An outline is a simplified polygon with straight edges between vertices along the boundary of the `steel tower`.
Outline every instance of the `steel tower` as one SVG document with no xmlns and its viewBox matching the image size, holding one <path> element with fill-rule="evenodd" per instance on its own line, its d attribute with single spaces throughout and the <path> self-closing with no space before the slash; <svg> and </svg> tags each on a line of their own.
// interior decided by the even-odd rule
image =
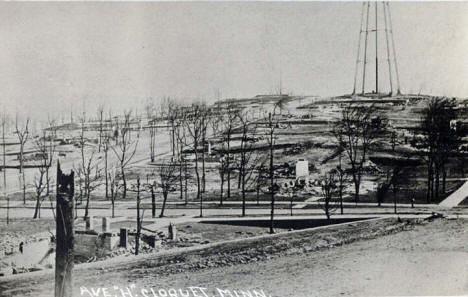
<svg viewBox="0 0 468 297">
<path fill-rule="evenodd" d="M 357 57 L 355 66 L 354 85 L 352 95 L 358 94 L 376 96 L 380 97 L 384 96 L 401 95 L 397 58 L 393 33 L 390 8 L 388 2 L 377 2 L 364 2 L 361 11 L 361 20 L 358 40 Z M 369 87 L 369 72 L 367 72 L 368 64 L 371 63 L 375 56 L 375 79 L 374 90 L 366 92 L 366 87 Z M 388 68 L 388 76 L 389 90 L 383 92 L 381 85 L 379 89 L 379 82 L 382 83 L 382 78 L 379 79 L 379 66 L 382 68 Z M 379 39 L 385 39 L 384 47 L 385 46 L 386 57 L 382 58 L 379 54 Z M 369 50 L 372 48 L 369 41 L 371 34 L 375 42 L 374 57 L 370 57 Z M 373 14 L 374 23 L 372 28 L 370 22 L 370 14 Z M 381 21 L 383 15 L 383 28 L 379 27 L 379 20 Z M 382 9 L 382 15 L 379 15 L 379 5 Z M 396 87 L 394 84 L 394 78 L 396 78 Z M 360 52 L 362 47 L 364 48 L 363 53 Z M 360 90 L 357 89 L 360 85 Z M 383 65 L 378 64 L 383 63 Z"/>
</svg>

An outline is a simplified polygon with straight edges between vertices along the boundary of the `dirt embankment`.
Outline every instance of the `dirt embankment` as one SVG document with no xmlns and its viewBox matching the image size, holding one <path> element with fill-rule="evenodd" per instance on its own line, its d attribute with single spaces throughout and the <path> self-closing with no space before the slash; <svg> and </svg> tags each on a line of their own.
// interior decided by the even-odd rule
<svg viewBox="0 0 468 297">
<path fill-rule="evenodd" d="M 166 276 L 183 272 L 188 273 L 216 267 L 225 267 L 241 264 L 258 262 L 283 256 L 307 253 L 364 239 L 369 239 L 396 232 L 413 227 L 415 222 L 406 221 L 400 222 L 393 218 L 386 219 L 376 219 L 326 227 L 294 231 L 271 235 L 261 236 L 239 240 L 216 243 L 203 246 L 193 247 L 155 254 L 145 255 L 131 259 L 127 258 L 115 258 L 109 261 L 81 265 L 77 265 L 75 271 L 75 287 L 77 291 L 80 285 L 94 286 L 102 286 L 102 284 L 119 284 L 136 281 L 149 277 Z M 0 280 L 0 296 L 46 296 L 53 291 L 52 270 L 48 273 L 44 273 Z"/>
</svg>

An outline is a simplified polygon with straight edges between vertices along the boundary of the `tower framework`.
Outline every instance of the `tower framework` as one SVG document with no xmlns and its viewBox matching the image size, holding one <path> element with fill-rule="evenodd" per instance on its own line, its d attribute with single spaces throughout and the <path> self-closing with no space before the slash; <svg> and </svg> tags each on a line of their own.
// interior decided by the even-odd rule
<svg viewBox="0 0 468 297">
<path fill-rule="evenodd" d="M 379 2 L 364 2 L 361 9 L 360 26 L 358 41 L 356 62 L 355 66 L 354 85 L 352 95 L 360 94 L 363 95 L 370 94 L 373 96 L 389 96 L 401 94 L 397 58 L 395 47 L 391 14 L 388 2 Z M 373 74 L 375 81 L 373 85 L 375 89 L 369 91 L 368 88 L 373 86 L 369 77 L 372 73 L 369 74 L 368 68 L 370 63 L 375 63 L 375 73 Z M 381 85 L 383 82 L 388 83 L 387 90 L 382 90 L 386 87 Z M 373 50 L 371 43 L 371 37 L 375 43 Z M 378 56 L 380 52 L 384 52 L 385 57 Z M 378 13 L 381 6 L 381 14 Z M 384 24 L 379 25 L 379 21 Z M 375 53 L 370 53 L 371 49 Z M 363 53 L 360 52 L 363 47 Z M 382 49 L 383 45 L 386 48 Z M 386 73 L 382 72 L 383 69 Z"/>
</svg>

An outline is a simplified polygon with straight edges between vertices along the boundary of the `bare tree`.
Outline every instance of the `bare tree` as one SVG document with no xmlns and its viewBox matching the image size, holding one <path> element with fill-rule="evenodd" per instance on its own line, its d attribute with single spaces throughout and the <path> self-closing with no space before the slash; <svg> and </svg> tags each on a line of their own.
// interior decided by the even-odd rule
<svg viewBox="0 0 468 297">
<path fill-rule="evenodd" d="M 33 219 L 40 218 L 40 212 L 41 204 L 43 200 L 44 192 L 46 190 L 45 171 L 45 167 L 40 166 L 39 164 L 38 171 L 38 175 L 36 175 L 34 179 L 34 183 L 36 198 L 35 213 L 34 211 Z"/>
<path fill-rule="evenodd" d="M 391 143 L 392 151 L 394 154 L 396 146 L 397 142 L 397 135 L 395 130 L 392 130 L 391 133 L 390 143 Z"/>
<path fill-rule="evenodd" d="M 84 218 L 88 217 L 90 197 L 92 192 L 100 185 L 101 179 L 101 173 L 99 168 L 99 164 L 96 157 L 96 152 L 94 148 L 89 148 L 92 151 L 86 150 L 87 143 L 85 135 L 85 120 L 83 117 L 81 120 L 81 132 L 79 137 L 78 144 L 80 148 L 81 158 L 81 162 L 78 171 L 79 180 L 80 184 L 81 198 L 85 197 L 86 201 Z"/>
<path fill-rule="evenodd" d="M 468 150 L 468 146 L 466 145 L 460 144 L 459 149 L 459 151 L 457 155 L 458 159 L 458 169 L 460 173 L 462 178 L 465 178 L 465 170 L 467 162 Z"/>
<path fill-rule="evenodd" d="M 393 196 L 394 208 L 394 213 L 397 214 L 397 193 L 399 184 L 401 184 L 402 180 L 405 176 L 405 172 L 403 167 L 401 166 L 395 166 L 392 171 L 392 180 L 391 180 Z"/>
<path fill-rule="evenodd" d="M 188 138 L 186 145 L 191 145 L 195 156 L 195 169 L 197 184 L 197 198 L 200 202 L 200 218 L 203 214 L 203 199 L 201 189 L 201 184 L 199 168 L 198 160 L 199 158 L 199 151 L 202 145 L 202 141 L 204 125 L 204 119 L 206 116 L 206 106 L 203 104 L 193 104 L 188 112 L 184 114 L 184 123 Z"/>
<path fill-rule="evenodd" d="M 35 142 L 35 148 L 39 151 L 38 162 L 37 161 L 38 174 L 35 175 L 34 180 L 34 185 L 36 197 L 36 204 L 33 219 L 40 217 L 40 210 L 41 204 L 43 200 L 44 192 L 45 190 L 45 196 L 48 196 L 49 180 L 48 172 L 51 165 L 51 158 L 48 154 L 53 154 L 53 149 L 48 147 L 48 140 L 46 136 L 46 131 L 44 128 L 42 137 L 39 137 Z"/>
<path fill-rule="evenodd" d="M 277 106 L 274 106 L 273 112 L 269 112 L 266 119 L 267 137 L 267 141 L 269 148 L 269 171 L 270 187 L 269 192 L 271 196 L 271 202 L 270 225 L 270 233 L 273 234 L 274 232 L 274 221 L 275 199 L 275 192 L 277 187 L 274 180 L 274 156 L 275 138 L 276 140 L 275 133 L 276 130 L 279 125 L 279 121 L 276 117 Z"/>
<path fill-rule="evenodd" d="M 232 136 L 234 133 L 237 123 L 238 116 L 237 115 L 239 111 L 234 104 L 229 104 L 223 115 L 221 120 L 222 140 L 223 145 L 222 150 L 224 153 L 226 160 L 226 170 L 227 178 L 226 176 L 227 184 L 227 199 L 231 199 L 231 152 L 231 148 Z"/>
<path fill-rule="evenodd" d="M 47 137 L 49 141 L 47 145 L 43 147 L 48 149 L 43 151 L 43 157 L 47 157 L 47 159 L 44 159 L 44 164 L 47 164 L 46 169 L 46 181 L 47 185 L 46 190 L 46 195 L 50 195 L 50 184 L 52 180 L 51 176 L 50 175 L 50 169 L 52 165 L 52 163 L 54 159 L 55 151 L 56 149 L 55 140 L 57 136 L 56 120 L 52 119 L 49 116 L 48 121 L 48 129 L 47 129 L 49 133 Z M 45 134 L 44 137 L 46 136 Z"/>
<path fill-rule="evenodd" d="M 141 206 L 141 196 L 140 198 L 141 188 L 140 178 L 141 177 L 137 176 L 136 184 L 132 185 L 132 188 L 128 190 L 136 193 L 136 209 L 137 213 L 136 218 L 136 222 L 137 226 L 135 240 L 135 255 L 139 254 L 140 241 L 141 235 L 142 224 L 144 217 L 144 209 L 142 214 L 140 214 Z"/>
<path fill-rule="evenodd" d="M 156 109 L 156 106 L 151 97 L 146 104 L 145 106 L 145 110 L 148 123 L 148 127 L 150 138 L 149 146 L 150 150 L 150 158 L 151 162 L 155 162 L 156 137 L 156 132 L 157 132 L 155 124 L 156 124 L 157 116 L 158 113 Z"/>
<path fill-rule="evenodd" d="M 332 170 L 321 177 L 321 188 L 324 199 L 323 203 L 321 206 L 325 213 L 328 220 L 329 220 L 331 216 L 331 212 L 333 212 L 339 205 L 333 200 L 336 195 L 338 190 L 338 180 L 336 176 L 336 171 Z"/>
<path fill-rule="evenodd" d="M 135 155 L 137 148 L 139 140 L 139 133 L 134 140 L 131 136 L 131 112 L 125 112 L 123 122 L 120 126 L 120 131 L 118 135 L 118 142 L 116 146 L 111 147 L 113 151 L 119 162 L 120 174 L 122 178 L 123 188 L 123 198 L 126 199 L 127 188 L 126 169 L 132 159 Z"/>
<path fill-rule="evenodd" d="M 164 216 L 164 213 L 169 192 L 173 191 L 178 180 L 177 171 L 178 164 L 172 161 L 170 162 L 161 164 L 158 169 L 158 175 L 159 179 L 157 182 L 158 187 L 161 189 L 163 196 L 163 203 L 161 208 L 161 212 L 159 216 L 160 218 Z"/>
<path fill-rule="evenodd" d="M 179 162 L 179 178 L 180 200 L 184 199 L 184 191 L 185 193 L 185 204 L 189 203 L 188 202 L 187 189 L 188 178 L 187 169 L 187 161 L 184 156 L 184 145 L 186 142 L 186 136 L 185 127 L 183 123 L 183 116 L 180 116 L 175 127 L 176 144 L 177 150 L 177 158 Z M 181 112 L 178 113 L 181 115 Z M 185 180 L 185 185 L 184 183 Z"/>
<path fill-rule="evenodd" d="M 389 174 L 387 174 L 386 180 L 378 183 L 377 186 L 376 195 L 377 205 L 379 208 L 384 201 L 384 200 L 391 185 L 389 178 Z"/>
<path fill-rule="evenodd" d="M 98 129 L 99 129 L 98 150 L 98 152 L 101 152 L 101 147 L 103 143 L 104 125 L 104 106 L 102 105 L 101 104 L 98 108 L 97 113 L 98 125 L 99 125 Z"/>
<path fill-rule="evenodd" d="M 446 164 L 450 156 L 455 152 L 457 152 L 460 145 L 459 136 L 455 128 L 451 126 L 451 122 L 455 121 L 457 117 L 455 109 L 455 102 L 447 98 L 433 97 L 428 101 L 427 105 L 422 111 L 422 116 L 420 124 L 420 129 L 422 136 L 414 145 L 421 150 L 426 160 L 427 168 L 427 202 L 429 203 L 439 199 L 440 189 L 440 174 L 442 173 L 443 184 L 442 187 L 442 193 L 445 193 L 446 168 Z"/>
<path fill-rule="evenodd" d="M 119 191 L 121 187 L 119 178 L 116 170 L 114 168 L 107 174 L 108 176 L 108 181 L 110 190 L 111 208 L 112 214 L 112 218 L 116 217 L 115 216 L 115 202 L 117 198 L 118 194 Z"/>
<path fill-rule="evenodd" d="M 340 214 L 344 214 L 343 197 L 343 191 L 345 187 L 345 184 L 347 180 L 347 174 L 345 169 L 343 168 L 342 159 L 343 148 L 339 146 L 339 153 L 338 158 L 339 156 L 339 162 L 336 171 L 338 179 L 338 190 L 340 209 Z"/>
<path fill-rule="evenodd" d="M 256 199 L 257 205 L 259 205 L 260 199 L 260 189 L 267 184 L 269 172 L 266 166 L 266 162 L 269 160 L 265 156 L 262 160 L 258 165 L 256 170 L 255 181 L 254 179 L 256 194 Z"/>
<path fill-rule="evenodd" d="M 109 183 L 110 183 L 107 172 L 108 172 L 108 155 L 110 144 L 110 135 L 107 133 L 105 133 L 103 137 L 103 141 L 102 143 L 104 154 L 104 163 L 105 183 L 105 196 L 107 200 L 109 197 Z"/>
<path fill-rule="evenodd" d="M 339 146 L 343 147 L 345 153 L 351 166 L 351 173 L 355 189 L 354 197 L 356 204 L 359 200 L 360 185 L 362 177 L 364 164 L 368 157 L 370 151 L 374 149 L 377 143 L 379 135 L 385 132 L 386 123 L 384 118 L 378 112 L 374 105 L 368 106 L 349 104 L 342 109 L 341 115 L 341 119 L 335 123 L 334 132 L 336 138 Z"/>
<path fill-rule="evenodd" d="M 16 116 L 15 126 L 16 128 L 16 132 L 20 145 L 19 161 L 20 165 L 19 169 L 19 173 L 22 174 L 22 180 L 23 200 L 23 204 L 27 203 L 26 202 L 26 189 L 25 174 L 23 169 L 24 163 L 24 147 L 27 141 L 29 136 L 29 132 L 28 128 L 29 124 L 29 118 L 27 118 L 24 126 L 22 127 L 19 126 L 18 116 Z"/>
<path fill-rule="evenodd" d="M 155 193 L 158 185 L 157 185 L 156 181 L 150 181 L 150 177 L 153 178 L 154 178 L 154 172 L 150 175 L 152 176 L 147 175 L 147 181 L 145 185 L 147 190 L 150 192 L 151 196 L 151 204 L 152 218 L 155 218 L 156 216 L 156 198 Z"/>
<path fill-rule="evenodd" d="M 228 170 L 227 167 L 227 159 L 225 155 L 223 154 L 222 154 L 219 159 L 219 163 L 218 170 L 220 177 L 220 204 L 222 207 L 223 203 L 224 193 L 224 188 L 225 176 Z"/>
<path fill-rule="evenodd" d="M 211 129 L 213 135 L 219 135 L 223 133 L 223 129 L 225 116 L 219 104 L 220 103 L 216 103 L 214 110 L 213 108 L 212 118 L 210 122 Z M 220 205 L 223 206 L 225 176 L 227 172 L 227 163 L 226 152 L 220 150 L 218 158 L 219 161 L 218 170 L 220 177 Z M 223 140 L 221 137 L 221 143 Z"/>
<path fill-rule="evenodd" d="M 170 98 L 166 98 L 162 100 L 162 102 L 161 111 L 167 120 L 170 126 L 170 137 L 171 149 L 173 157 L 175 157 L 176 153 L 176 146 L 175 142 L 176 142 L 175 138 L 176 128 L 181 117 L 180 112 L 182 111 L 180 107 L 175 101 Z"/>
<path fill-rule="evenodd" d="M 239 112 L 238 115 L 241 135 L 240 152 L 239 151 L 238 166 L 241 186 L 242 204 L 242 216 L 245 216 L 246 196 L 246 187 L 257 168 L 258 164 L 262 164 L 263 154 L 257 154 L 253 146 L 255 139 L 253 138 L 255 134 L 256 130 L 256 123 L 253 122 L 249 112 Z"/>
<path fill-rule="evenodd" d="M 3 175 L 3 181 L 4 191 L 6 195 L 6 136 L 5 138 L 6 132 L 5 127 L 7 123 L 8 120 L 6 114 L 4 113 L 3 112 L 1 120 L 2 132 L 2 137 L 3 157 L 3 169 L 2 167 Z"/>
<path fill-rule="evenodd" d="M 201 132 L 202 152 L 202 186 L 201 190 L 204 194 L 205 191 L 206 185 L 206 180 L 205 159 L 207 143 L 206 140 L 208 127 L 209 127 L 210 118 L 211 114 L 211 110 L 207 107 L 205 105 L 204 116 L 202 119 L 201 126 Z"/>
<path fill-rule="evenodd" d="M 7 192 L 6 171 L 6 138 L 5 136 L 6 132 L 5 127 L 8 121 L 7 115 L 4 111 L 1 118 L 2 133 L 2 137 L 3 157 L 3 187 L 4 197 L 6 198 L 7 202 L 7 224 L 9 224 L 9 197 L 7 196 Z"/>
</svg>

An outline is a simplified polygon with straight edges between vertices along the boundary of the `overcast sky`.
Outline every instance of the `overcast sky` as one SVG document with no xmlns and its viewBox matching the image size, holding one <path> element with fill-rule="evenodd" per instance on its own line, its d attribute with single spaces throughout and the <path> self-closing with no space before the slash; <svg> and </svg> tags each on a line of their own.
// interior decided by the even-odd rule
<svg viewBox="0 0 468 297">
<path fill-rule="evenodd" d="M 352 91 L 360 17 L 361 3 L 327 2 L 269 3 L 265 2 L 251 3 L 121 3 L 47 3 L 1 2 L 0 7 L 0 102 L 10 110 L 26 110 L 33 115 L 47 111 L 50 105 L 56 105 L 52 111 L 69 110 L 72 103 L 75 110 L 81 109 L 84 101 L 88 109 L 104 103 L 117 110 L 134 106 L 149 97 L 158 98 L 165 96 L 213 99 L 217 89 L 224 97 L 247 97 L 276 91 L 281 76 L 284 91 L 297 94 L 338 95 Z M 419 92 L 468 97 L 468 3 L 461 2 L 443 3 L 391 3 L 395 41 L 403 92 Z"/>
</svg>

